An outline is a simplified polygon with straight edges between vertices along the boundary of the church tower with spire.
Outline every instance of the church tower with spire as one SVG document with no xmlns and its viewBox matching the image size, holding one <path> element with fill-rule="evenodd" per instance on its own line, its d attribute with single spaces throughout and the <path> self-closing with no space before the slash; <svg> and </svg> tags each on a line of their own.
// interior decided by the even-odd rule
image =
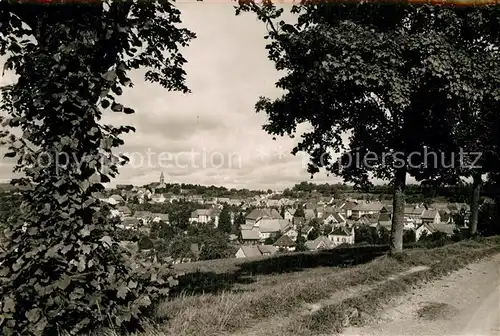
<svg viewBox="0 0 500 336">
<path fill-rule="evenodd" d="M 161 172 L 160 179 L 159 181 L 160 185 L 164 185 L 164 176 L 163 172 Z"/>
</svg>

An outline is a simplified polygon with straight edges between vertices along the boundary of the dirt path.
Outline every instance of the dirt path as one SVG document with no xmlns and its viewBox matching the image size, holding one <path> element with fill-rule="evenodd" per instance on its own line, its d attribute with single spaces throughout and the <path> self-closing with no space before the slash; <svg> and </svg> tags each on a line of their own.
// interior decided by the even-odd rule
<svg viewBox="0 0 500 336">
<path fill-rule="evenodd" d="M 231 333 L 232 336 L 264 336 L 273 335 L 275 336 L 288 335 L 290 331 L 286 328 L 294 320 L 304 315 L 311 314 L 326 306 L 342 302 L 342 301 L 359 295 L 364 292 L 370 290 L 376 286 L 386 282 L 392 280 L 415 273 L 425 271 L 429 268 L 426 266 L 415 266 L 403 272 L 394 275 L 385 280 L 369 285 L 361 285 L 341 290 L 335 291 L 332 296 L 314 303 L 306 304 L 287 314 L 274 316 L 263 320 L 249 328 L 236 333 Z"/>
<path fill-rule="evenodd" d="M 500 255 L 496 255 L 478 263 L 472 264 L 441 279 L 427 284 L 393 300 L 385 311 L 381 312 L 380 319 L 378 323 L 358 328 L 349 328 L 341 335 L 358 336 L 417 335 L 462 335 L 487 336 L 500 335 Z"/>
</svg>

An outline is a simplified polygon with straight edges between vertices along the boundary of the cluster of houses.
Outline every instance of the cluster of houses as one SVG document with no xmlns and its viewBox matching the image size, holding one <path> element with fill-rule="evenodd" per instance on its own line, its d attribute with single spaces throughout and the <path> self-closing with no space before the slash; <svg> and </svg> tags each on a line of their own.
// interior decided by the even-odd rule
<svg viewBox="0 0 500 336">
<path fill-rule="evenodd" d="M 155 213 L 148 211 L 138 211 L 132 212 L 130 208 L 122 203 L 117 203 L 115 207 L 111 211 L 111 216 L 116 217 L 120 219 L 120 223 L 118 227 L 125 229 L 137 230 L 149 234 L 152 223 L 159 222 L 170 223 L 169 215 L 165 213 Z M 216 208 L 212 208 L 208 209 L 198 209 L 192 212 L 189 219 L 189 223 L 205 224 L 217 227 L 219 221 L 220 209 Z"/>
<path fill-rule="evenodd" d="M 161 221 L 169 224 L 169 214 L 155 213 L 144 211 L 133 212 L 126 206 L 132 198 L 140 203 L 163 203 L 184 200 L 200 204 L 200 208 L 191 213 L 189 222 L 194 223 L 218 226 L 221 209 L 225 204 L 236 206 L 243 212 L 250 208 L 255 208 L 246 214 L 245 223 L 240 225 L 240 235 L 231 239 L 239 239 L 241 247 L 236 254 L 237 258 L 273 254 L 279 251 L 294 251 L 299 233 L 306 239 L 305 245 L 309 250 L 328 249 L 344 244 L 353 244 L 355 240 L 355 228 L 360 226 L 383 227 L 390 230 L 393 211 L 391 202 L 348 199 L 343 200 L 320 196 L 305 200 L 285 198 L 275 194 L 264 194 L 245 199 L 221 197 L 203 197 L 199 195 L 192 195 L 181 190 L 177 193 L 158 193 L 154 190 L 165 187 L 162 176 L 159 182 L 148 188 L 143 187 L 121 188 L 110 196 L 96 195 L 99 199 L 115 206 L 111 216 L 120 217 L 119 227 L 138 230 L 148 233 L 152 223 Z M 468 205 L 463 203 L 435 203 L 431 204 L 407 204 L 404 213 L 404 230 L 414 230 L 417 240 L 424 234 L 442 232 L 452 235 L 456 227 L 454 221 L 455 215 L 462 214 L 466 225 L 470 209 Z M 312 240 L 307 240 L 315 226 L 321 228 L 322 235 Z M 231 217 L 233 221 L 237 214 L 233 213 Z M 274 243 L 269 245 L 270 237 Z"/>
<path fill-rule="evenodd" d="M 344 222 L 344 218 L 337 212 L 332 213 L 324 212 L 325 216 L 325 222 L 331 225 L 331 231 L 324 236 L 320 235 L 316 239 L 307 241 L 307 238 L 314 228 L 312 225 L 307 225 L 312 219 L 317 218 L 317 212 L 307 209 L 303 211 L 309 217 L 295 217 L 294 213 L 298 210 L 291 208 L 286 209 L 284 219 L 276 209 L 270 208 L 258 208 L 250 212 L 245 219 L 245 224 L 240 225 L 240 237 L 242 245 L 235 255 L 238 258 L 272 254 L 278 251 L 294 251 L 296 248 L 296 242 L 299 234 L 303 236 L 306 241 L 305 245 L 309 250 L 330 249 L 342 244 L 354 244 L 354 226 L 348 227 Z M 265 245 L 266 240 L 273 237 L 277 238 L 272 245 Z"/>
<path fill-rule="evenodd" d="M 356 241 L 354 228 L 362 226 L 391 229 L 393 210 L 390 204 L 378 201 L 373 202 L 356 200 L 337 201 L 332 200 L 326 203 L 308 202 L 299 205 L 302 209 L 300 218 L 296 215 L 298 208 L 286 208 L 283 218 L 275 209 L 269 208 L 255 209 L 247 215 L 245 224 L 240 226 L 242 247 L 237 252 L 236 257 L 246 257 L 269 254 L 272 250 L 276 252 L 280 250 L 291 251 L 295 249 L 299 231 L 306 239 L 313 228 L 310 223 L 314 220 L 323 227 L 327 227 L 332 231 L 326 232 L 313 240 L 306 241 L 305 245 L 309 250 L 330 249 L 342 244 L 352 244 Z M 470 208 L 466 203 L 434 203 L 432 204 L 408 204 L 404 211 L 404 230 L 414 230 L 417 241 L 424 235 L 441 232 L 451 236 L 457 227 L 454 221 L 455 215 L 462 214 L 464 221 L 463 225 L 467 225 Z M 261 251 L 265 240 L 274 235 L 280 236 L 273 245 L 265 248 L 266 253 Z"/>
</svg>

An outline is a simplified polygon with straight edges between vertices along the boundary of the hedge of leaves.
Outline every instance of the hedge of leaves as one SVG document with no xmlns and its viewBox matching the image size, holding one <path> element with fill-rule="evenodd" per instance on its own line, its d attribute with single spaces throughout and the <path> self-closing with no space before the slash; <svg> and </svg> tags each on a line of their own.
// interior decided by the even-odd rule
<svg viewBox="0 0 500 336">
<path fill-rule="evenodd" d="M 115 155 L 112 149 L 124 143 L 120 138 L 121 133 L 133 131 L 133 127 L 104 125 L 99 122 L 103 113 L 134 113 L 133 109 L 124 106 L 117 101 L 124 88 L 133 85 L 127 74 L 130 70 L 147 67 L 145 79 L 160 84 L 168 90 L 189 91 L 184 84 L 183 58 L 178 48 L 187 44 L 194 34 L 176 26 L 180 21 L 180 12 L 167 1 L 134 2 L 130 1 L 96 1 L 89 4 L 59 1 L 57 5 L 1 1 L 0 6 L 0 55 L 7 55 L 5 67 L 18 75 L 18 82 L 2 90 L 2 109 L 10 114 L 6 124 L 22 131 L 22 137 L 9 136 L 10 151 L 7 156 L 18 160 L 14 170 L 25 176 L 15 182 L 29 187 L 22 195 L 21 214 L 5 233 L 7 240 L 6 252 L 0 255 L 0 335 L 45 335 L 93 333 L 100 327 L 112 326 L 118 329 L 133 329 L 139 327 L 139 322 L 177 283 L 167 269 L 154 264 L 146 265 L 134 263 L 126 251 L 114 239 L 114 222 L 109 217 L 109 210 L 92 195 L 118 174 L 118 166 L 127 162 L 126 158 Z"/>
</svg>

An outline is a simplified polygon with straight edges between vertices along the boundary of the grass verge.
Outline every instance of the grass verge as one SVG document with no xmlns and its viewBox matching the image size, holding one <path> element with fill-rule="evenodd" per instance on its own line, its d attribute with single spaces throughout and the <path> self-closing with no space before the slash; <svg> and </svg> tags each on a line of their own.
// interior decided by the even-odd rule
<svg viewBox="0 0 500 336">
<path fill-rule="evenodd" d="M 346 327 L 350 325 L 361 325 L 370 321 L 377 312 L 394 297 L 403 294 L 416 285 L 442 277 L 471 263 L 500 252 L 499 237 L 488 239 L 465 241 L 455 244 L 439 248 L 424 251 L 420 250 L 411 250 L 400 255 L 396 258 L 400 263 L 411 265 L 423 265 L 430 266 L 429 270 L 401 277 L 381 284 L 358 296 L 345 300 L 338 304 L 326 306 L 312 314 L 304 317 L 286 328 L 293 331 L 295 335 L 306 335 L 328 333 L 339 333 Z"/>
<path fill-rule="evenodd" d="M 328 305 L 309 315 L 297 315 L 292 324 L 285 328 L 284 334 L 305 335 L 338 332 L 350 324 L 359 324 L 371 316 L 394 296 L 404 293 L 409 288 L 423 281 L 435 279 L 470 263 L 500 251 L 500 237 L 486 239 L 465 241 L 432 249 L 411 249 L 396 257 L 383 256 L 369 263 L 349 268 L 332 267 L 328 268 L 310 269 L 295 273 L 265 276 L 242 292 L 225 292 L 221 294 L 208 294 L 193 296 L 183 296 L 164 303 L 157 312 L 157 320 L 147 324 L 149 330 L 137 336 L 170 335 L 202 335 L 213 336 L 241 331 L 265 319 L 303 311 L 305 303 L 314 303 L 333 297 L 348 288 L 362 285 L 371 287 L 357 296 L 340 301 L 340 303 Z M 393 281 L 380 282 L 395 274 L 402 272 L 419 265 L 430 266 L 430 270 L 401 277 Z M 110 332 L 106 335 L 116 335 Z"/>
</svg>

